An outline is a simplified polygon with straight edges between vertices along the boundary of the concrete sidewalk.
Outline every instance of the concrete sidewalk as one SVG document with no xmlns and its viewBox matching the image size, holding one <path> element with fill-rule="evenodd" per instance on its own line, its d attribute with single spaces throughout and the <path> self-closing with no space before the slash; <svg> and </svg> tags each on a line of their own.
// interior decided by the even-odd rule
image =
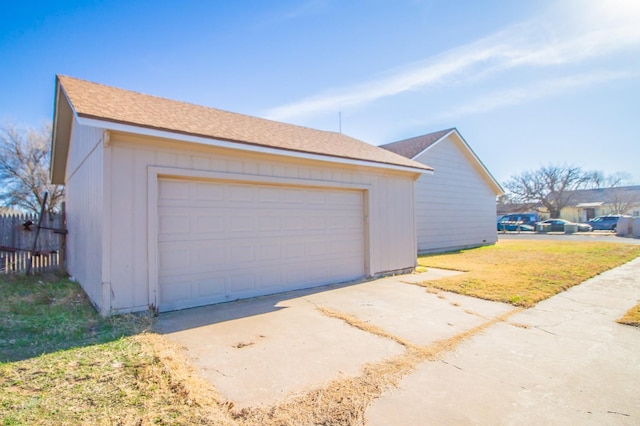
<svg viewBox="0 0 640 426">
<path fill-rule="evenodd" d="M 439 361 L 425 363 L 414 373 L 404 379 L 398 388 L 388 392 L 369 406 L 366 416 L 370 425 L 441 424 L 561 424 L 640 425 L 640 330 L 614 322 L 640 300 L 640 257 L 630 263 L 589 280 L 512 317 L 508 323 L 499 323 L 461 344 L 455 352 L 447 354 Z"/>
</svg>

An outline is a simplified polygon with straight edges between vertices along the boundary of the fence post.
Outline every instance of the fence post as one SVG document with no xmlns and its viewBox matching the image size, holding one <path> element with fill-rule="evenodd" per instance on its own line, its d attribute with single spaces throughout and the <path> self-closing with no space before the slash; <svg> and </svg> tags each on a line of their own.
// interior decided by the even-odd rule
<svg viewBox="0 0 640 426">
<path fill-rule="evenodd" d="M 61 234 L 60 235 L 60 247 L 58 253 L 58 261 L 59 269 L 61 273 L 66 274 L 67 270 L 66 269 L 66 232 Z M 61 224 L 59 228 L 65 230 L 67 229 L 66 218 L 66 202 L 61 202 Z"/>
</svg>

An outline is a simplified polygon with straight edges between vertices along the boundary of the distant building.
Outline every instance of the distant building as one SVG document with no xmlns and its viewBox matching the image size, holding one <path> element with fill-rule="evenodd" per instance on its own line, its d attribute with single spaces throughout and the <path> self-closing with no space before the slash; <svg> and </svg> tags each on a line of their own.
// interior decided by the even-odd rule
<svg viewBox="0 0 640 426">
<path fill-rule="evenodd" d="M 561 210 L 560 216 L 564 219 L 576 222 L 585 222 L 595 217 L 610 214 L 622 214 L 634 216 L 640 216 L 640 185 L 630 186 L 579 190 L 571 191 L 570 195 L 571 203 Z"/>
<path fill-rule="evenodd" d="M 578 190 L 566 192 L 570 202 L 560 212 L 560 218 L 575 222 L 585 222 L 597 216 L 613 214 L 621 214 L 640 217 L 640 185 L 629 186 Z M 537 212 L 543 218 L 549 218 L 549 213 L 545 207 L 535 203 L 529 203 L 515 204 L 498 202 L 497 207 L 498 218 L 507 213 L 526 212 Z"/>
</svg>

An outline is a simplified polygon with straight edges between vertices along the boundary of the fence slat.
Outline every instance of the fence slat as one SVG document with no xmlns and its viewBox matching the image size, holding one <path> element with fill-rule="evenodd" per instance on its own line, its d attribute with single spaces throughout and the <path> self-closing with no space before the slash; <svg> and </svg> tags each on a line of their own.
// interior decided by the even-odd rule
<svg viewBox="0 0 640 426">
<path fill-rule="evenodd" d="M 0 251 L 0 273 L 19 272 L 25 271 L 31 255 L 30 251 L 35 236 L 38 217 L 34 214 L 11 214 L 7 215 L 0 215 L 0 246 L 3 246 L 27 250 L 27 251 L 4 252 Z M 42 229 L 39 236 L 36 250 L 41 254 L 32 258 L 32 271 L 37 272 L 58 269 L 60 257 L 59 253 L 62 243 L 62 235 L 55 233 L 50 230 Z M 51 215 L 47 214 L 43 217 L 42 226 L 59 229 L 63 228 L 63 219 L 61 214 Z M 34 222 L 30 230 L 25 229 L 24 224 L 28 221 Z"/>
</svg>

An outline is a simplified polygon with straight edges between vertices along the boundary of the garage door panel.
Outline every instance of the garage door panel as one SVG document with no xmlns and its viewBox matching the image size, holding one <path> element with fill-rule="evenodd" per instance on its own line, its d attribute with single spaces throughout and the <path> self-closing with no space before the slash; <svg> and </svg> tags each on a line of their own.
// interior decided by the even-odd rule
<svg viewBox="0 0 640 426">
<path fill-rule="evenodd" d="M 282 192 L 280 189 L 271 187 L 264 186 L 257 188 L 257 200 L 264 203 L 269 204 L 273 204 L 280 205 L 282 201 Z"/>
<path fill-rule="evenodd" d="M 254 216 L 246 213 L 240 214 L 239 212 L 238 214 L 234 214 L 234 216 L 229 218 L 229 227 L 230 231 L 234 232 L 249 231 L 255 230 L 253 224 Z"/>
<path fill-rule="evenodd" d="M 231 292 L 238 292 L 240 293 L 249 291 L 255 289 L 255 282 L 254 284 L 255 276 L 251 273 L 247 272 L 247 273 L 235 273 L 230 274 L 228 279 L 226 291 Z"/>
<path fill-rule="evenodd" d="M 198 212 L 195 216 L 195 230 L 199 233 L 219 233 L 223 231 L 225 227 L 225 221 L 223 216 L 214 212 L 210 215 L 205 214 Z"/>
<path fill-rule="evenodd" d="M 257 217 L 256 226 L 256 232 L 261 232 L 278 231 L 281 229 L 280 216 L 276 214 L 266 212 L 261 214 Z"/>
<path fill-rule="evenodd" d="M 258 287 L 266 289 L 273 289 L 282 286 L 283 278 L 283 272 L 281 266 L 276 266 L 270 265 L 263 267 L 261 273 L 258 278 Z"/>
<path fill-rule="evenodd" d="M 190 219 L 189 215 L 172 213 L 173 214 L 167 214 L 161 217 L 159 222 L 159 226 L 161 234 L 165 235 L 174 234 L 179 234 L 179 235 L 190 232 L 190 227 L 189 225 Z"/>
<path fill-rule="evenodd" d="M 166 249 L 160 251 L 159 262 L 159 266 L 161 269 L 171 269 L 184 268 L 188 267 L 191 263 L 191 256 L 189 248 L 183 249 L 178 248 L 170 249 Z"/>
<path fill-rule="evenodd" d="M 197 294 L 199 298 L 223 298 L 226 293 L 225 280 L 226 279 L 217 277 L 207 276 L 207 277 L 196 282 L 197 290 Z"/>
<path fill-rule="evenodd" d="M 213 247 L 207 247 L 199 248 L 195 250 L 195 259 L 194 264 L 198 265 L 207 264 L 212 268 L 216 268 L 225 264 L 225 249 L 222 247 L 215 246 Z"/>
<path fill-rule="evenodd" d="M 178 281 L 173 281 L 169 280 L 158 284 L 162 286 L 162 294 L 165 299 L 171 301 L 172 305 L 176 306 L 179 305 L 183 305 L 191 300 L 193 300 L 193 296 L 191 290 L 192 287 L 190 283 L 181 283 Z"/>
<path fill-rule="evenodd" d="M 273 261 L 281 259 L 281 253 L 282 249 L 280 245 L 271 244 L 269 245 L 262 245 L 258 246 L 256 251 L 257 259 L 255 260 L 262 262 L 266 265 L 273 264 Z"/>
<path fill-rule="evenodd" d="M 254 201 L 255 187 L 251 185 L 236 185 L 233 190 L 229 191 L 229 200 L 233 202 L 239 202 L 243 203 L 250 202 Z"/>
<path fill-rule="evenodd" d="M 305 229 L 305 218 L 298 215 L 294 215 L 288 214 L 285 219 L 283 230 L 286 231 L 293 231 L 291 230 L 297 231 Z"/>
<path fill-rule="evenodd" d="M 178 200 L 183 202 L 189 198 L 189 184 L 185 181 L 174 180 L 172 181 L 165 181 L 163 185 L 162 192 L 159 196 L 159 200 L 165 201 Z"/>
<path fill-rule="evenodd" d="M 158 240 L 159 262 L 159 306 L 161 310 L 177 309 L 349 280 L 364 276 L 364 249 L 363 196 L 361 191 L 354 191 L 212 182 L 160 179 L 158 205 L 159 229 Z"/>
<path fill-rule="evenodd" d="M 207 203 L 224 200 L 227 188 L 223 186 L 219 185 L 212 185 L 208 183 L 198 183 L 190 185 L 195 189 L 195 200 Z"/>
</svg>

